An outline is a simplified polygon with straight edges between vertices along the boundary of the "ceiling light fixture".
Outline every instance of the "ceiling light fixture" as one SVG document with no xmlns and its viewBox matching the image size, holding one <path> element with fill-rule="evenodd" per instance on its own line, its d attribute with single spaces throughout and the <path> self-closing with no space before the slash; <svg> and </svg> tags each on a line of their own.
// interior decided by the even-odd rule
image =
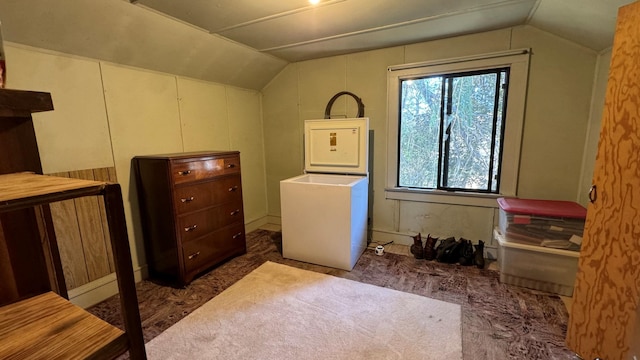
<svg viewBox="0 0 640 360">
<path fill-rule="evenodd" d="M 309 0 L 309 3 L 313 5 L 317 5 L 320 1 L 321 0 Z"/>
</svg>

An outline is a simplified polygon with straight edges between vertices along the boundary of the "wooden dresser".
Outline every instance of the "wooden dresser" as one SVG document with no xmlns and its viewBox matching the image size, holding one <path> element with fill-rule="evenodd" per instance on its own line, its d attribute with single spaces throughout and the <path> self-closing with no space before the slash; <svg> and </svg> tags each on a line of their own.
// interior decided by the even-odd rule
<svg viewBox="0 0 640 360">
<path fill-rule="evenodd" d="M 195 276 L 229 258 L 246 253 L 240 160 L 239 152 L 234 151 L 226 152 L 199 152 L 146 156 L 137 156 L 133 160 L 147 260 L 151 277 L 167 281 L 173 285 L 184 286 L 191 282 Z"/>
</svg>

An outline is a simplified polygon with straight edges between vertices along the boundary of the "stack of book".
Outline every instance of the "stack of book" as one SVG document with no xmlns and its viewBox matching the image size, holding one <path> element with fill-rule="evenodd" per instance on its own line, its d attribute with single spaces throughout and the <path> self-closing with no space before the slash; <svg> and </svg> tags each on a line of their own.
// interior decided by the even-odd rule
<svg viewBox="0 0 640 360">
<path fill-rule="evenodd" d="M 579 251 L 582 239 L 586 214 L 586 209 L 575 202 L 563 201 L 507 198 L 499 198 L 498 203 L 500 207 L 499 228 L 506 241 L 517 242 L 532 245 Z"/>
</svg>

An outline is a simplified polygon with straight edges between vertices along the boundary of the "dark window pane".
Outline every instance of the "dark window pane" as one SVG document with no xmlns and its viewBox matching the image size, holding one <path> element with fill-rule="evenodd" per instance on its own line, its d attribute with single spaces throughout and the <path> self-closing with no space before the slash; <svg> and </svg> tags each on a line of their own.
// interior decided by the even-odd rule
<svg viewBox="0 0 640 360">
<path fill-rule="evenodd" d="M 441 95 L 442 77 L 431 77 L 419 79 L 402 81 L 400 124 L 399 186 L 408 187 L 435 188 L 437 184 L 438 153 L 438 142 L 440 119 Z"/>
<path fill-rule="evenodd" d="M 401 81 L 398 174 L 398 185 L 404 187 L 490 192 L 498 192 L 501 156 L 501 152 L 508 78 L 508 69 L 498 69 L 441 75 Z"/>
<path fill-rule="evenodd" d="M 444 150 L 443 159 L 443 178 L 442 185 L 447 188 L 477 190 L 489 190 L 489 170 L 491 158 L 493 124 L 497 74 L 483 74 L 479 75 L 452 77 L 451 96 L 446 98 L 447 107 L 451 109 L 450 113 L 444 116 L 445 131 L 443 135 Z"/>
</svg>

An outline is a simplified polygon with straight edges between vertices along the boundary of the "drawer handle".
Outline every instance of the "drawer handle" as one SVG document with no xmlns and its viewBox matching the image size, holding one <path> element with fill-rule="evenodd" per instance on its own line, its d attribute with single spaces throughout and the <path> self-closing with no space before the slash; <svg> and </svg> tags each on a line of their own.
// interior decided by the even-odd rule
<svg viewBox="0 0 640 360">
<path fill-rule="evenodd" d="M 187 257 L 189 258 L 187 259 L 192 260 L 200 255 L 200 251 L 197 252 L 192 254 Z"/>
<path fill-rule="evenodd" d="M 183 203 L 187 203 L 190 202 L 194 200 L 194 198 L 192 195 L 191 197 L 185 198 L 181 198 L 181 202 Z"/>
<path fill-rule="evenodd" d="M 229 192 L 233 192 L 238 190 L 238 186 L 233 186 L 228 189 Z"/>
<path fill-rule="evenodd" d="M 235 168 L 236 165 L 234 164 L 229 164 L 226 166 L 228 169 Z"/>
<path fill-rule="evenodd" d="M 230 213 L 230 216 L 233 216 L 238 214 L 239 212 L 240 214 L 240 209 L 237 209 L 233 211 Z"/>
<path fill-rule="evenodd" d="M 184 176 L 191 174 L 191 170 L 188 170 L 184 171 L 179 171 L 178 174 Z"/>
<path fill-rule="evenodd" d="M 232 239 L 236 239 L 241 236 L 242 236 L 242 232 L 240 232 L 232 236 Z"/>
<path fill-rule="evenodd" d="M 188 232 L 194 231 L 197 227 L 197 224 L 195 224 L 184 228 L 185 231 Z"/>
</svg>

